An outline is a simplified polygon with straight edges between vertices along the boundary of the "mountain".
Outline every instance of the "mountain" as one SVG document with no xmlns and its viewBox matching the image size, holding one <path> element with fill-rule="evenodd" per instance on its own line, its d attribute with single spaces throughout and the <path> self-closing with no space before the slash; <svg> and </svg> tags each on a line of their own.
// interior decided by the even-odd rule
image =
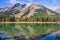
<svg viewBox="0 0 60 40">
<path fill-rule="evenodd" d="M 45 16 L 49 15 L 47 16 L 54 15 L 58 15 L 58 13 L 52 10 L 47 8 L 42 5 L 34 4 L 36 3 L 30 3 L 32 4 L 28 4 L 24 7 L 26 8 L 22 8 L 25 9 L 20 13 L 13 15 L 16 17 L 18 17 L 16 16 L 21 17 L 25 18 L 23 17 L 28 18 L 32 16 L 34 17 L 35 16 Z M 21 16 L 19 16 L 19 15 L 20 15 Z"/>
<path fill-rule="evenodd" d="M 3 8 L 0 8 L 0 12 L 1 12 Z"/>
<path fill-rule="evenodd" d="M 0 8 L 1 11 L 3 8 Z"/>
<path fill-rule="evenodd" d="M 2 9 L 4 8 L 0 8 L 0 10 Z"/>
<path fill-rule="evenodd" d="M 24 8 L 25 4 L 21 5 L 20 3 L 16 3 L 12 4 L 9 4 L 6 8 L 2 9 L 1 13 L 2 12 L 0 15 L 9 15 L 16 14 L 16 11 L 18 13 L 19 12 Z M 22 7 L 21 8 L 21 6 L 22 6 Z"/>
<path fill-rule="evenodd" d="M 60 13 L 60 8 L 56 8 L 55 11 L 58 13 Z"/>
<path fill-rule="evenodd" d="M 0 11 L 0 15 L 12 15 L 16 17 L 23 17 L 27 18 L 33 16 L 33 17 L 36 16 L 44 16 L 49 15 L 47 16 L 54 15 L 60 15 L 58 13 L 52 10 L 47 8 L 42 5 L 37 4 L 33 3 L 26 4 L 14 3 L 15 4 L 11 4 L 9 5 L 5 8 Z"/>
</svg>

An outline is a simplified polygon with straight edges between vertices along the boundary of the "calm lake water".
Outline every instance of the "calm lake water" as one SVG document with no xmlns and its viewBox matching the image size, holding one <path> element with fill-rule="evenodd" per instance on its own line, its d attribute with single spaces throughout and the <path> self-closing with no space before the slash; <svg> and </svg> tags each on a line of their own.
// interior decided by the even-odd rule
<svg viewBox="0 0 60 40">
<path fill-rule="evenodd" d="M 60 24 L 0 24 L 0 33 L 3 33 L 8 36 L 22 36 L 20 35 L 31 36 L 36 35 L 45 34 L 52 33 L 56 31 L 60 30 Z"/>
</svg>

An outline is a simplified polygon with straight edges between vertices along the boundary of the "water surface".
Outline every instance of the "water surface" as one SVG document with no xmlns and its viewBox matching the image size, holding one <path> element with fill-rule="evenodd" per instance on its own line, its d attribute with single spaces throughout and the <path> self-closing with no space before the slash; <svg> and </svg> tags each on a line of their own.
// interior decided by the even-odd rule
<svg viewBox="0 0 60 40">
<path fill-rule="evenodd" d="M 0 33 L 3 33 L 8 36 L 21 36 L 22 35 L 27 36 L 31 36 L 43 34 L 53 33 L 54 32 L 60 30 L 60 24 L 29 24 L 25 23 L 27 24 L 0 24 Z"/>
</svg>

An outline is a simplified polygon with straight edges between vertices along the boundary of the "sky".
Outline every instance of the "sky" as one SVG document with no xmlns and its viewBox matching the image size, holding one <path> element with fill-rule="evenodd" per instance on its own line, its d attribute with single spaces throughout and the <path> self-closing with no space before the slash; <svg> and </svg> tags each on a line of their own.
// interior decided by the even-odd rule
<svg viewBox="0 0 60 40">
<path fill-rule="evenodd" d="M 0 0 L 0 8 L 3 8 L 12 3 L 22 3 L 20 4 L 28 3 L 26 4 L 31 3 L 35 3 L 43 5 L 48 8 L 52 8 L 50 9 L 55 8 L 60 8 L 60 0 Z"/>
</svg>

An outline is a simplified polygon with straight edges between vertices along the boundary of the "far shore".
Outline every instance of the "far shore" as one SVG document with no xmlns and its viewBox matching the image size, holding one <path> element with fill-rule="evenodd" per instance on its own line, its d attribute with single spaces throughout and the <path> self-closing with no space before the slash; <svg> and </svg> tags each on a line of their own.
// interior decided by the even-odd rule
<svg viewBox="0 0 60 40">
<path fill-rule="evenodd" d="M 52 24 L 57 24 L 55 23 L 60 24 L 60 22 L 0 22 L 1 23 L 37 23 L 41 24 L 45 23 Z"/>
</svg>

